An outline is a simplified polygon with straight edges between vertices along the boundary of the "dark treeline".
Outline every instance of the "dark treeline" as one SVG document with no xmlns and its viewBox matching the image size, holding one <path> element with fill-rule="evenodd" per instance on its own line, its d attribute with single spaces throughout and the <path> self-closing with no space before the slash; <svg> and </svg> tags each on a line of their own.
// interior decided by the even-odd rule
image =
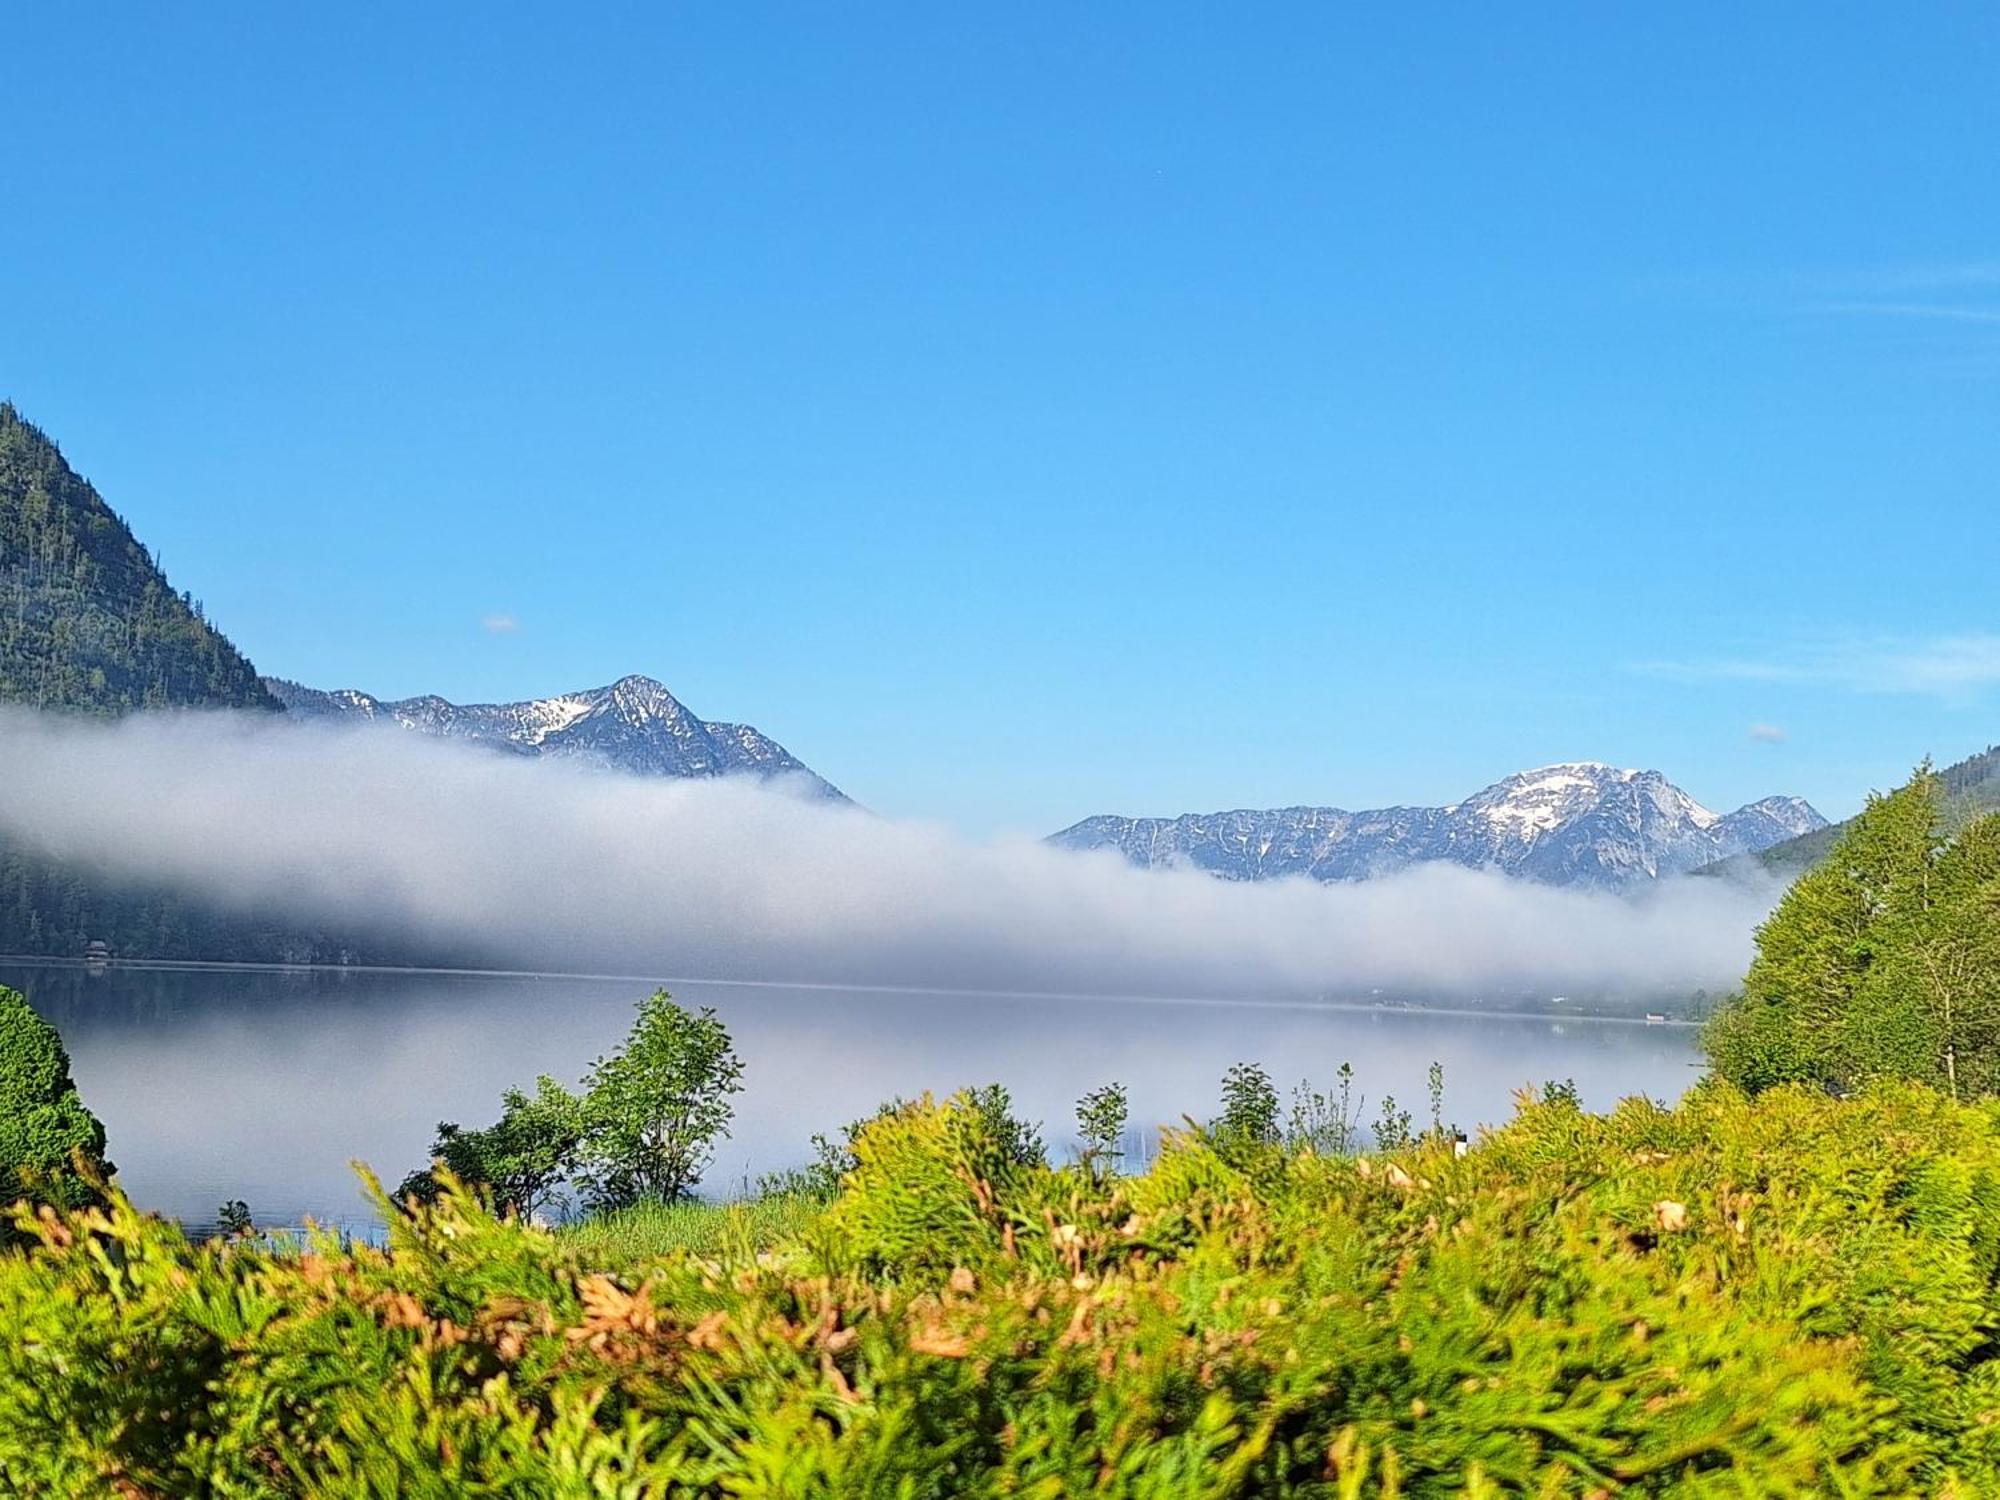
<svg viewBox="0 0 2000 1500">
<path fill-rule="evenodd" d="M 0 952 L 27 955 L 78 956 L 89 942 L 104 942 L 113 955 L 181 960 L 277 963 L 383 963 L 408 961 L 418 956 L 390 942 L 360 942 L 352 935 L 304 927 L 275 916 L 234 913 L 163 887 L 129 887 L 110 882 L 100 875 L 0 844 Z M 422 956 L 437 963 L 445 959 L 428 949 Z"/>
</svg>

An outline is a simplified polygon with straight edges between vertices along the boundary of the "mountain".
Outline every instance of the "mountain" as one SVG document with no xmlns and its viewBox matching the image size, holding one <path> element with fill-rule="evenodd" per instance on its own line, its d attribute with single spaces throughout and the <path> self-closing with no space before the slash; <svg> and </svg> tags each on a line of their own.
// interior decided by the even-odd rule
<svg viewBox="0 0 2000 1500">
<path fill-rule="evenodd" d="M 114 715 L 141 708 L 210 707 L 279 711 L 249 660 L 204 617 L 199 604 L 170 585 L 155 560 L 92 486 L 71 468 L 54 442 L 0 401 L 0 701 L 50 710 Z M 0 840 L 0 953 L 79 954 L 88 940 L 106 941 L 120 955 L 264 961 L 353 958 L 369 953 L 348 937 L 299 930 L 285 919 L 242 909 L 223 910 L 171 888 L 119 882 Z"/>
<path fill-rule="evenodd" d="M 515 703 L 458 705 L 432 695 L 388 702 L 357 690 L 320 691 L 278 678 L 264 679 L 265 688 L 296 717 L 357 721 L 481 745 L 509 753 L 575 760 L 639 775 L 696 778 L 748 773 L 759 777 L 797 776 L 819 796 L 845 801 L 844 795 L 773 740 L 750 725 L 700 720 L 651 677 L 628 676 L 606 687 Z"/>
<path fill-rule="evenodd" d="M 1365 879 L 1434 860 L 1487 869 L 1551 884 L 1619 888 L 1698 867 L 1824 827 L 1826 821 L 1800 798 L 1772 796 L 1722 816 L 1704 807 L 1653 770 L 1628 770 L 1585 761 L 1548 766 L 1507 777 L 1462 802 L 1444 807 L 1401 807 L 1359 812 L 1315 807 L 1191 814 L 1170 818 L 1090 817 L 1052 836 L 1049 842 L 1075 850 L 1113 848 L 1140 867 L 1185 864 L 1230 880 L 1254 880 L 1301 874 L 1326 882 Z"/>
<path fill-rule="evenodd" d="M 212 705 L 275 710 L 251 663 L 205 619 L 199 604 L 171 587 L 153 557 L 91 485 L 71 468 L 55 444 L 7 403 L 0 403 L 0 701 L 111 714 L 142 707 Z"/>
<path fill-rule="evenodd" d="M 1955 829 L 1983 814 L 2000 810 L 2000 746 L 1995 746 L 1939 771 L 1945 797 L 1945 820 Z M 1819 862 L 1848 828 L 1852 819 L 1835 824 L 1823 824 L 1818 828 L 1759 849 L 1754 848 L 1720 861 L 1700 873 L 1730 873 L 1753 865 L 1788 878 L 1795 877 Z"/>
</svg>

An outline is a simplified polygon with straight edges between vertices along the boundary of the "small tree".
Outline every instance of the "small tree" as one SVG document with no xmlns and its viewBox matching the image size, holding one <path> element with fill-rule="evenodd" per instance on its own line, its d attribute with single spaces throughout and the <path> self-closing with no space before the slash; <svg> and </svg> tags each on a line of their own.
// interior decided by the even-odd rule
<svg viewBox="0 0 2000 1500">
<path fill-rule="evenodd" d="M 222 1237 L 233 1239 L 247 1239 L 255 1233 L 254 1221 L 247 1203 L 241 1199 L 231 1199 L 220 1205 L 217 1211 L 217 1230 Z"/>
<path fill-rule="evenodd" d="M 1079 1100 L 1075 1111 L 1082 1148 L 1082 1162 L 1094 1182 L 1114 1173 L 1116 1163 L 1123 1155 L 1122 1140 L 1129 1113 L 1129 1103 L 1126 1088 L 1115 1082 L 1089 1092 Z"/>
<path fill-rule="evenodd" d="M 1376 1149 L 1387 1151 L 1403 1149 L 1412 1143 L 1411 1125 L 1412 1117 L 1408 1110 L 1399 1110 L 1392 1095 L 1384 1094 L 1380 1114 L 1373 1130 Z"/>
<path fill-rule="evenodd" d="M 104 1158 L 105 1132 L 97 1118 L 85 1107 L 73 1083 L 68 1055 L 56 1030 L 32 1010 L 19 992 L 0 986 L 0 1206 L 23 1199 L 70 1208 L 86 1206 L 99 1196 L 92 1179 L 104 1180 L 115 1170 Z M 10 1233 L 0 1224 L 0 1242 Z"/>
<path fill-rule="evenodd" d="M 1278 1138 L 1279 1098 L 1268 1074 L 1260 1065 L 1244 1063 L 1230 1066 L 1222 1080 L 1223 1111 L 1215 1126 L 1217 1134 L 1239 1141 L 1273 1144 Z"/>
<path fill-rule="evenodd" d="M 688 1196 L 712 1159 L 714 1141 L 726 1135 L 733 1113 L 731 1096 L 741 1091 L 742 1066 L 726 1029 L 710 1008 L 695 1013 L 676 1005 L 664 989 L 640 1004 L 638 1018 L 621 1048 L 596 1063 L 586 1086 L 582 1179 L 599 1206 L 618 1206 L 642 1199 L 669 1201 Z"/>
<path fill-rule="evenodd" d="M 441 1166 L 463 1181 L 487 1189 L 496 1210 L 528 1220 L 557 1198 L 576 1167 L 586 1121 L 584 1102 L 546 1075 L 539 1078 L 534 1096 L 514 1088 L 504 1092 L 501 1120 L 484 1129 L 467 1129 L 451 1122 L 441 1122 L 431 1148 L 434 1166 L 405 1178 L 398 1195 L 434 1202 L 440 1188 L 435 1168 Z"/>
<path fill-rule="evenodd" d="M 998 1082 L 966 1089 L 965 1096 L 981 1118 L 983 1126 L 1006 1160 L 1013 1166 L 1046 1166 L 1047 1157 L 1039 1125 L 1024 1122 L 1013 1114 L 1010 1093 Z"/>
</svg>

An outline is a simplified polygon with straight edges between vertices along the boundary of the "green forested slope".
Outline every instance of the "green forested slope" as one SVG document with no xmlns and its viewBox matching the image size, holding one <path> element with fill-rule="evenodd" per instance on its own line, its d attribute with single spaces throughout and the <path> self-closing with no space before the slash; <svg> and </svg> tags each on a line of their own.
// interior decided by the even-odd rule
<svg viewBox="0 0 2000 1500">
<path fill-rule="evenodd" d="M 175 592 L 150 554 L 92 486 L 72 469 L 54 443 L 9 405 L 0 401 L 0 700 L 48 710 L 109 714 L 156 707 L 226 707 L 282 711 L 262 686 L 255 668 L 184 593 Z M 0 952 L 76 954 L 88 940 L 104 940 L 121 956 L 295 960 L 348 955 L 349 944 L 216 910 L 176 892 L 124 886 L 0 840 Z"/>
<path fill-rule="evenodd" d="M 91 485 L 70 467 L 54 444 L 7 403 L 0 403 L 0 701 L 96 712 L 118 712 L 142 707 L 219 706 L 277 709 L 250 662 L 203 618 L 198 604 L 173 590 L 150 555 Z"/>
</svg>

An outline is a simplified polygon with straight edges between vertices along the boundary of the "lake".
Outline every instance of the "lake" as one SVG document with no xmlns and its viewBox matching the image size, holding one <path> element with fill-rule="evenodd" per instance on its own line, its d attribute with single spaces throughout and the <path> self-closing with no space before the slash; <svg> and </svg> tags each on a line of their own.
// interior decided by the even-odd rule
<svg viewBox="0 0 2000 1500">
<path fill-rule="evenodd" d="M 657 985 L 637 979 L 434 972 L 116 967 L 94 975 L 75 965 L 0 962 L 0 983 L 19 989 L 63 1032 L 83 1099 L 104 1120 L 122 1183 L 141 1206 L 192 1221 L 210 1221 L 223 1200 L 244 1198 L 260 1222 L 367 1223 L 370 1213 L 348 1163 L 364 1160 L 392 1184 L 423 1162 L 437 1121 L 490 1124 L 502 1090 L 548 1072 L 570 1085 L 628 1030 L 634 1003 Z M 1108 1080 L 1128 1086 L 1137 1130 L 1215 1112 L 1220 1073 L 1235 1061 L 1261 1062 L 1285 1093 L 1302 1078 L 1328 1089 L 1341 1062 L 1351 1062 L 1371 1120 L 1385 1091 L 1426 1124 L 1428 1064 L 1445 1068 L 1445 1118 L 1469 1129 L 1508 1117 L 1516 1088 L 1573 1077 L 1588 1107 L 1604 1108 L 1633 1093 L 1675 1099 L 1700 1075 L 1694 1029 L 1617 1020 L 1285 1002 L 1118 999 L 679 982 L 666 985 L 683 1004 L 713 1006 L 729 1028 L 747 1069 L 732 1136 L 719 1147 L 704 1190 L 725 1195 L 759 1172 L 804 1162 L 810 1136 L 872 1111 L 882 1099 L 998 1080 L 1060 1155 L 1072 1147 L 1074 1100 Z"/>
</svg>

